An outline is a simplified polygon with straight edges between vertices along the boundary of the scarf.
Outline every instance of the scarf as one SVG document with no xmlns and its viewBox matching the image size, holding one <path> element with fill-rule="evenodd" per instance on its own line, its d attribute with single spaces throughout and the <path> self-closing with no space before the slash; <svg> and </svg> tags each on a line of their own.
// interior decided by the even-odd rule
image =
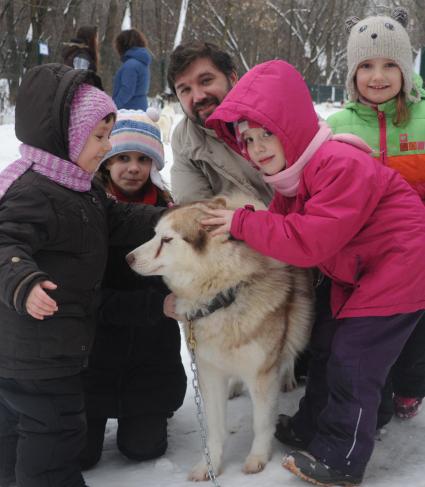
<svg viewBox="0 0 425 487">
<path fill-rule="evenodd" d="M 284 196 L 288 197 L 292 197 L 296 195 L 303 170 L 305 166 L 316 152 L 326 141 L 331 140 L 347 143 L 356 147 L 366 152 L 371 153 L 372 149 L 358 136 L 351 134 L 333 134 L 326 122 L 320 121 L 318 131 L 297 161 L 289 167 L 272 176 L 263 175 L 264 181 L 269 184 L 277 191 Z"/>
<path fill-rule="evenodd" d="M 4 169 L 0 174 L 0 200 L 12 184 L 26 172 L 30 169 L 44 176 L 58 184 L 74 191 L 81 192 L 89 191 L 91 187 L 92 175 L 75 164 L 71 162 L 58 157 L 41 149 L 31 146 L 22 143 L 19 148 L 21 158 L 13 162 Z"/>
<path fill-rule="evenodd" d="M 141 193 L 134 197 L 130 197 L 121 192 L 119 188 L 111 181 L 110 182 L 106 191 L 120 202 L 133 203 L 142 203 L 151 205 L 155 206 L 158 200 L 159 192 L 158 188 L 150 181 L 147 181 L 145 185 L 142 189 Z"/>
</svg>

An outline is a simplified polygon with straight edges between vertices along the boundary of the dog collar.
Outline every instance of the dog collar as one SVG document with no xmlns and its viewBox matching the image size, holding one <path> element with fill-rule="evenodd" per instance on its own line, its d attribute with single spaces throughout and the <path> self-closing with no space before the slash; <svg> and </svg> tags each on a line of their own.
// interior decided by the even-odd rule
<svg viewBox="0 0 425 487">
<path fill-rule="evenodd" d="M 242 283 L 240 283 L 234 287 L 228 289 L 219 293 L 208 303 L 203 307 L 193 311 L 185 314 L 186 320 L 191 321 L 208 316 L 221 308 L 225 308 L 231 305 L 235 300 L 238 292 L 242 285 Z"/>
</svg>

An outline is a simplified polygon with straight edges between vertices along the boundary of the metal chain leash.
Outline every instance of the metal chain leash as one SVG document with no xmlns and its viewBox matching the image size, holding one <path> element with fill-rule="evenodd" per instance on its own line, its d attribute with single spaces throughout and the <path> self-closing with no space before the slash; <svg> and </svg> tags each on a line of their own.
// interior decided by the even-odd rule
<svg viewBox="0 0 425 487">
<path fill-rule="evenodd" d="M 213 467 L 207 442 L 207 431 L 205 423 L 205 417 L 202 406 L 202 399 L 199 386 L 198 370 L 196 362 L 195 347 L 196 349 L 196 341 L 194 337 L 193 323 L 190 319 L 188 323 L 189 329 L 189 336 L 187 340 L 189 350 L 191 357 L 191 368 L 193 375 L 192 383 L 194 391 L 194 398 L 197 409 L 197 416 L 200 430 L 203 452 L 207 465 L 209 478 L 215 487 L 221 487 L 217 480 L 215 472 Z"/>
</svg>

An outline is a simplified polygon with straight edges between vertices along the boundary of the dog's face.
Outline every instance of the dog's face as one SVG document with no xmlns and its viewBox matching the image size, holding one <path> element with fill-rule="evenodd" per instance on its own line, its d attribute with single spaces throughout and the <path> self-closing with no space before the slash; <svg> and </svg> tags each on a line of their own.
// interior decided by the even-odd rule
<svg viewBox="0 0 425 487">
<path fill-rule="evenodd" d="M 168 280 L 176 277 L 189 279 L 193 276 L 202 273 L 203 268 L 207 268 L 214 263 L 214 252 L 212 247 L 220 247 L 229 239 L 225 236 L 211 237 L 210 232 L 211 228 L 207 228 L 199 223 L 208 216 L 205 211 L 209 208 L 224 208 L 227 204 L 223 198 L 217 198 L 213 200 L 203 201 L 175 208 L 165 213 L 156 226 L 154 238 L 132 251 L 127 257 L 127 261 L 134 271 L 143 275 L 162 275 Z"/>
</svg>

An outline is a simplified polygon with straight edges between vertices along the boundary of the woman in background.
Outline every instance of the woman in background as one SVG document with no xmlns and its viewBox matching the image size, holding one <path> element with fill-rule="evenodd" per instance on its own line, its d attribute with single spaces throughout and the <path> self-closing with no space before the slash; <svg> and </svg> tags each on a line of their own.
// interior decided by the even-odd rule
<svg viewBox="0 0 425 487">
<path fill-rule="evenodd" d="M 123 64 L 119 69 L 114 78 L 113 97 L 118 109 L 140 109 L 145 111 L 148 105 L 147 96 L 150 84 L 150 65 L 153 57 L 147 47 L 147 40 L 143 33 L 135 29 L 129 29 L 121 32 L 117 37 L 115 42 L 117 51 L 121 58 Z"/>
</svg>

